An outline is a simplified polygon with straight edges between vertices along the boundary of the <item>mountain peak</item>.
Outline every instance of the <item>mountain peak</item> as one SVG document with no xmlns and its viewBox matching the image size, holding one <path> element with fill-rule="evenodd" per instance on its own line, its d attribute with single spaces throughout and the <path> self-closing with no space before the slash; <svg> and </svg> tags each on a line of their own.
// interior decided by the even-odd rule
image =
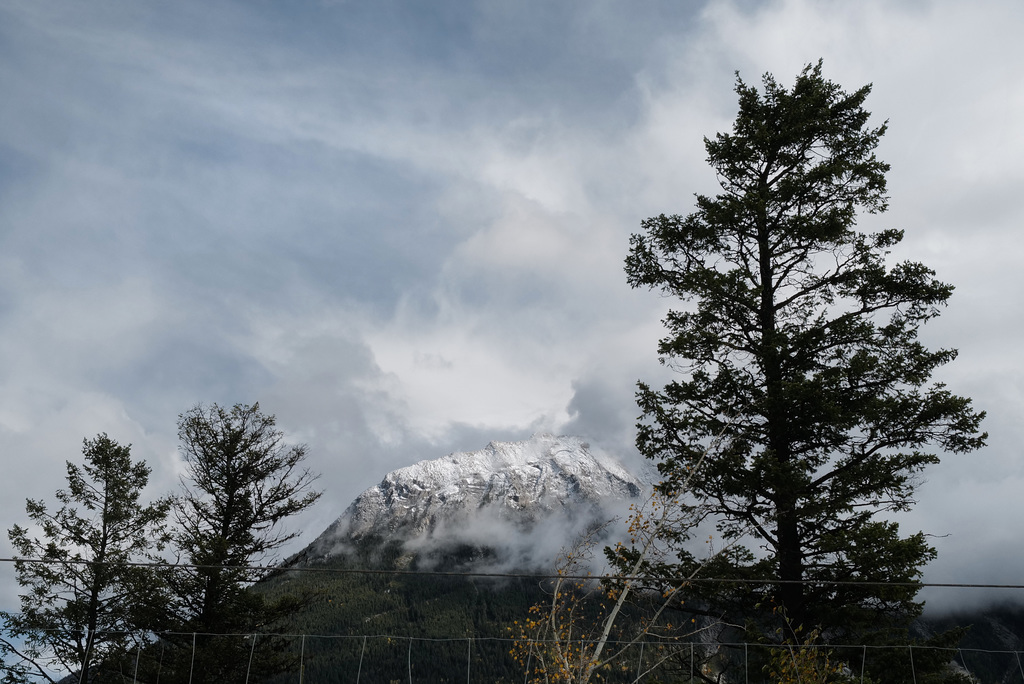
<svg viewBox="0 0 1024 684">
<path fill-rule="evenodd" d="M 349 544 L 368 538 L 425 544 L 431 540 L 475 545 L 494 541 L 497 529 L 512 533 L 527 533 L 539 523 L 562 516 L 568 519 L 613 517 L 602 510 L 608 505 L 636 498 L 650 486 L 609 455 L 592 447 L 583 438 L 542 433 L 520 442 L 490 442 L 485 448 L 476 451 L 451 453 L 439 459 L 425 460 L 388 473 L 381 482 L 360 494 L 340 517 L 309 548 L 312 558 L 330 556 Z"/>
</svg>

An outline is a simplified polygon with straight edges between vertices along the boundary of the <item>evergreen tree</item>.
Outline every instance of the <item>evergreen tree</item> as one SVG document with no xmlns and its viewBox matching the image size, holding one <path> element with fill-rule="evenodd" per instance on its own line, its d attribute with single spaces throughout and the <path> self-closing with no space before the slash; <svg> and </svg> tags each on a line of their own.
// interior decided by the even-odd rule
<svg viewBox="0 0 1024 684">
<path fill-rule="evenodd" d="M 664 319 L 668 334 L 659 344 L 661 359 L 682 374 L 659 391 L 640 382 L 637 400 L 642 412 L 637 445 L 644 455 L 657 461 L 669 491 L 687 476 L 715 435 L 723 434 L 719 446 L 689 483 L 709 505 L 725 537 L 751 535 L 763 554 L 735 554 L 727 571 L 779 581 L 759 588 L 789 629 L 818 627 L 825 637 L 865 635 L 872 630 L 901 629 L 922 610 L 915 599 L 922 566 L 936 555 L 922 533 L 905 536 L 884 514 L 910 508 L 919 472 L 939 459 L 930 449 L 962 454 L 981 447 L 987 435 L 978 433 L 983 414 L 930 378 L 934 370 L 956 358 L 954 349 L 927 350 L 918 340 L 918 327 L 937 315 L 954 288 L 935 279 L 933 271 L 918 262 L 887 263 L 888 252 L 903 239 L 902 230 L 856 231 L 858 212 L 885 212 L 887 164 L 877 159 L 874 151 L 887 126 L 870 127 L 863 104 L 871 86 L 848 93 L 822 76 L 821 63 L 804 68 L 790 91 L 764 75 L 762 91 L 737 79 L 739 111 L 732 130 L 704 143 L 722 190 L 715 197 L 696 196 L 696 211 L 686 217 L 662 215 L 643 221 L 643 234 L 632 235 L 626 270 L 630 285 L 658 290 L 686 303 Z M 757 596 L 737 594 L 747 615 L 756 615 Z M 883 587 L 859 582 L 911 583 Z"/>
<path fill-rule="evenodd" d="M 166 575 L 172 598 L 167 607 L 164 625 L 175 634 L 168 637 L 190 653 L 194 642 L 197 650 L 187 665 L 179 661 L 177 673 L 184 678 L 192 670 L 191 682 L 222 682 L 246 668 L 249 652 L 241 638 L 219 638 L 215 635 L 249 634 L 293 609 L 294 601 L 288 598 L 272 603 L 247 588 L 269 573 L 250 567 L 272 563 L 271 553 L 299 534 L 280 530 L 281 521 L 306 509 L 321 495 L 310 488 L 317 477 L 302 467 L 307 451 L 304 445 L 287 446 L 274 418 L 261 412 L 259 406 L 238 404 L 227 410 L 215 404 L 208 407 L 199 405 L 179 416 L 178 429 L 186 473 L 174 512 L 178 524 L 172 542 L 189 567 L 176 569 Z M 270 654 L 270 647 L 262 647 L 262 655 Z"/>
<path fill-rule="evenodd" d="M 146 505 L 140 501 L 151 471 L 144 462 L 132 462 L 129 446 L 120 445 L 103 433 L 93 439 L 84 441 L 82 466 L 67 462 L 67 489 L 55 492 L 61 508 L 52 513 L 44 502 L 28 498 L 25 511 L 41 536 L 36 537 L 30 529 L 16 525 L 7 532 L 13 547 L 22 559 L 15 564 L 16 579 L 27 592 L 20 596 L 20 613 L 3 613 L 5 660 L 10 660 L 7 681 L 23 681 L 30 677 L 49 679 L 53 669 L 78 673 L 83 681 L 104 681 L 109 675 L 102 670 L 131 648 L 140 628 L 137 597 L 148 593 L 156 583 L 152 569 L 127 564 L 146 560 L 165 540 L 163 524 L 171 504 L 168 498 Z"/>
</svg>

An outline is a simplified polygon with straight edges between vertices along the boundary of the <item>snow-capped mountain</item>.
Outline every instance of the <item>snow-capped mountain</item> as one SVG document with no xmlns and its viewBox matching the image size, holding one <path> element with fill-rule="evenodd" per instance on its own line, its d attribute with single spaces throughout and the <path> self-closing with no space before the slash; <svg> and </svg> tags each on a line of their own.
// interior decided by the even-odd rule
<svg viewBox="0 0 1024 684">
<path fill-rule="evenodd" d="M 636 498 L 650 486 L 611 456 L 593 448 L 579 437 L 559 437 L 543 434 L 521 442 L 492 442 L 480 451 L 453 453 L 435 460 L 426 460 L 387 474 L 381 482 L 360 494 L 342 515 L 303 554 L 309 559 L 331 556 L 347 544 L 370 538 L 385 541 L 395 539 L 416 544 L 451 542 L 485 546 L 498 546 L 532 533 L 544 534 L 545 525 L 559 537 L 573 521 L 585 523 L 615 514 L 605 512 L 609 508 L 623 509 L 621 502 Z"/>
</svg>

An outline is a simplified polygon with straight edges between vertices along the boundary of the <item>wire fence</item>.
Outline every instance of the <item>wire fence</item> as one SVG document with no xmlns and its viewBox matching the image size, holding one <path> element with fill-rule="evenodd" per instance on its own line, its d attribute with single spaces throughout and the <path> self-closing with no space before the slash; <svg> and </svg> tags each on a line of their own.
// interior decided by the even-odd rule
<svg viewBox="0 0 1024 684">
<path fill-rule="evenodd" d="M 222 659 L 232 657 L 235 675 L 229 680 L 241 684 L 419 684 L 428 682 L 529 684 L 537 679 L 536 663 L 518 663 L 513 656 L 518 638 L 491 636 L 428 637 L 405 634 L 352 634 L 270 633 L 230 634 L 156 632 L 131 633 L 135 661 L 122 663 L 120 681 L 138 684 L 147 682 L 183 684 L 202 684 L 204 663 L 201 654 L 214 648 Z M 796 649 L 806 654 L 826 650 L 851 681 L 866 681 L 867 663 L 881 654 L 908 671 L 906 681 L 917 684 L 921 660 L 941 658 L 977 681 L 1024 684 L 1023 651 L 962 647 L 952 648 L 918 645 L 804 644 L 785 646 L 747 642 L 687 643 L 647 639 L 630 647 L 602 679 L 609 684 L 633 684 L 661 678 L 670 670 L 671 679 L 683 682 L 707 681 L 715 669 L 730 669 L 729 681 L 750 684 L 764 681 L 765 664 L 773 655 Z M 573 577 L 528 573 L 361 569 L 315 566 L 245 566 L 249 570 L 280 572 L 323 572 L 335 574 L 446 576 L 493 579 Z M 1024 589 L 1024 585 L 913 582 L 916 587 Z M 82 559 L 53 560 L 25 558 L 0 558 L 0 563 L 88 564 Z M 710 578 L 685 578 L 688 583 L 745 582 L 766 585 L 783 583 L 772 579 L 745 580 Z M 123 564 L 157 567 L 201 567 L 148 562 Z M 830 582 L 836 584 L 901 585 L 893 582 Z M 263 662 L 272 651 L 275 667 L 268 670 Z M 579 579 L 598 580 L 600 576 L 585 575 Z M 575 641 L 584 650 L 591 642 Z M 545 642 L 535 642 L 536 648 L 544 648 Z M 669 582 L 681 578 L 658 578 Z"/>
<path fill-rule="evenodd" d="M 332 634 L 274 633 L 228 634 L 167 632 L 136 635 L 138 644 L 119 680 L 136 684 L 164 680 L 192 684 L 209 681 L 196 658 L 200 649 L 213 643 L 221 657 L 242 656 L 234 665 L 238 684 L 378 684 L 424 684 L 428 682 L 478 684 L 500 682 L 529 684 L 546 679 L 533 662 L 527 661 L 514 676 L 509 676 L 509 659 L 518 639 L 502 637 L 427 637 L 392 634 L 336 635 Z M 632 644 L 630 654 L 604 668 L 600 681 L 637 684 L 668 679 L 683 682 L 711 681 L 728 670 L 726 681 L 756 684 L 767 681 L 764 664 L 773 656 L 796 657 L 810 653 L 827 653 L 851 682 L 866 682 L 869 656 L 887 655 L 893 662 L 901 662 L 909 684 L 917 684 L 922 660 L 938 657 L 978 682 L 1024 683 L 1024 659 L 1021 651 L 968 648 L 948 648 L 914 645 L 810 644 L 782 645 L 746 642 L 682 643 L 676 641 L 649 639 Z M 271 649 L 290 666 L 269 675 L 257 667 L 264 649 Z M 188 665 L 173 676 L 169 667 L 171 649 L 176 649 L 177 662 Z M 575 644 L 585 650 L 593 641 L 561 641 L 562 646 Z M 554 642 L 536 641 L 533 646 L 539 651 Z"/>
<path fill-rule="evenodd" d="M 810 579 L 788 580 L 774 578 L 680 576 L 670 575 L 574 574 L 542 572 L 453 571 L 418 569 L 340 567 L 322 564 L 300 565 L 210 565 L 182 563 L 117 561 L 116 566 L 179 570 L 228 570 L 269 573 L 308 573 L 373 576 L 408 576 L 492 579 L 536 579 L 640 581 L 655 583 L 775 585 L 806 585 L 941 588 L 1023 590 L 1024 584 L 1002 584 L 996 583 L 907 581 Z M 56 565 L 104 565 L 95 561 L 79 558 L 56 559 L 17 557 L 0 557 L 0 563 Z"/>
</svg>

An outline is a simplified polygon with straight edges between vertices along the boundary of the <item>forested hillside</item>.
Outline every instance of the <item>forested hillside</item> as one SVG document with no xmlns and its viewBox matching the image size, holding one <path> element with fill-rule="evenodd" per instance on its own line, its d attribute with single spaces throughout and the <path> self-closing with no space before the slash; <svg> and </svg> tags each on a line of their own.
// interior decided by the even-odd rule
<svg viewBox="0 0 1024 684">
<path fill-rule="evenodd" d="M 382 553 L 357 557 L 336 557 L 302 569 L 279 573 L 256 589 L 273 596 L 301 596 L 303 608 L 282 621 L 277 630 L 307 635 L 303 657 L 304 681 L 330 683 L 353 682 L 358 671 L 360 682 L 408 681 L 410 665 L 416 682 L 466 681 L 468 664 L 474 681 L 519 681 L 524 673 L 510 655 L 510 625 L 526 616 L 531 605 L 545 599 L 541 579 L 525 577 L 500 579 L 407 573 L 421 568 L 417 559 L 402 552 L 400 543 L 387 545 Z M 445 562 L 432 568 L 442 573 L 467 568 L 464 562 L 480 552 L 467 548 L 455 549 Z M 267 680 L 278 684 L 296 680 L 291 671 Z M 288 648 L 293 652 L 301 647 L 293 638 Z M 371 567 L 381 571 L 358 572 Z"/>
<path fill-rule="evenodd" d="M 403 572 L 356 572 L 361 562 L 354 558 L 335 559 L 306 570 L 282 572 L 256 588 L 259 592 L 303 597 L 304 606 L 273 630 L 301 636 L 278 640 L 290 657 L 287 672 L 262 680 L 274 684 L 299 681 L 301 655 L 302 682 L 331 684 L 408 682 L 411 673 L 414 682 L 523 682 L 524 669 L 510 654 L 513 622 L 524 620 L 533 604 L 550 601 L 549 584 L 541 577 L 501 579 L 406 573 L 420 567 L 415 558 L 402 552 L 398 545 L 392 545 L 372 565 Z M 1024 648 L 1024 608 L 1010 602 L 997 607 L 919 619 L 911 628 L 912 636 L 921 639 L 956 628 L 967 630 L 957 649 L 934 654 L 963 668 L 979 683 L 1018 682 L 1024 680 L 1017 652 Z M 465 561 L 481 551 L 464 548 L 435 570 L 474 570 Z M 690 662 L 684 657 L 665 663 L 661 677 L 683 676 L 685 682 Z M 603 672 L 602 681 L 631 681 L 636 658 L 627 661 L 625 673 L 619 667 Z M 744 648 L 721 648 L 719 659 L 742 666 Z M 859 652 L 836 654 L 849 661 L 851 670 L 857 672 Z M 903 663 L 909 662 L 907 652 L 893 649 L 892 658 Z M 698 664 L 710 647 L 697 638 Z M 929 654 L 921 648 L 914 656 L 919 662 Z M 758 646 L 750 643 L 747 652 L 756 656 Z M 761 681 L 760 666 L 754 674 Z"/>
</svg>

